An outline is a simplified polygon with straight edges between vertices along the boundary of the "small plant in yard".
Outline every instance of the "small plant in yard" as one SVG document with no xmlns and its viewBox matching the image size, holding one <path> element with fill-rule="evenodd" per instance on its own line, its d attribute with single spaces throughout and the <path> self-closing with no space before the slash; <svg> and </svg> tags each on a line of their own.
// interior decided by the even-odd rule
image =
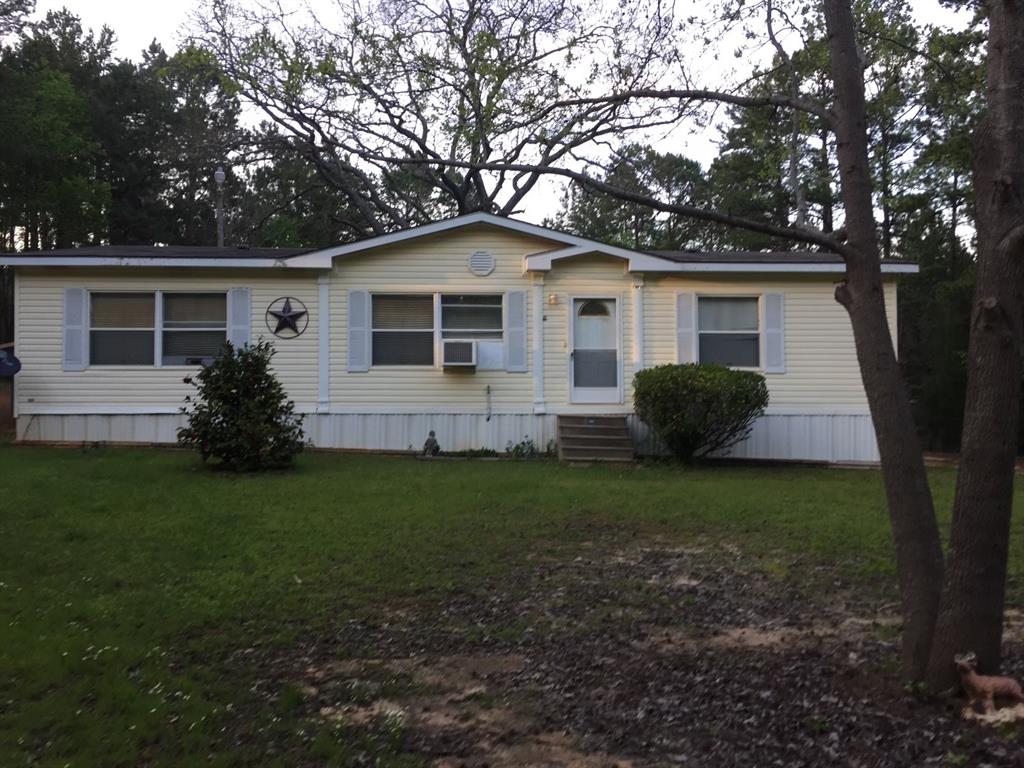
<svg viewBox="0 0 1024 768">
<path fill-rule="evenodd" d="M 479 448 L 443 452 L 444 456 L 456 458 L 491 458 L 499 456 L 498 452 L 493 449 L 483 447 Z"/>
<path fill-rule="evenodd" d="M 523 437 L 525 438 L 517 443 L 508 442 L 505 451 L 508 456 L 514 458 L 538 458 L 542 456 L 553 456 L 556 450 L 556 444 L 553 440 L 549 442 L 543 451 L 538 446 L 534 440 L 527 435 Z"/>
<path fill-rule="evenodd" d="M 301 417 L 295 414 L 293 402 L 288 399 L 282 386 L 269 367 L 275 350 L 269 342 L 261 341 L 256 344 L 237 347 L 226 343 L 223 354 L 193 376 L 183 379 L 196 387 L 197 393 L 185 397 L 186 405 L 180 410 L 188 416 L 188 425 L 178 430 L 178 441 L 181 446 L 198 450 L 204 462 L 212 457 L 232 471 L 256 471 L 288 466 L 305 445 Z"/>
<path fill-rule="evenodd" d="M 634 381 L 634 403 L 637 416 L 651 428 L 669 451 L 680 460 L 689 461 L 717 452 L 725 451 L 749 435 L 753 421 L 765 412 L 769 397 L 764 377 L 755 372 L 735 370 L 719 365 L 697 364 L 660 365 L 637 372 Z"/>
</svg>

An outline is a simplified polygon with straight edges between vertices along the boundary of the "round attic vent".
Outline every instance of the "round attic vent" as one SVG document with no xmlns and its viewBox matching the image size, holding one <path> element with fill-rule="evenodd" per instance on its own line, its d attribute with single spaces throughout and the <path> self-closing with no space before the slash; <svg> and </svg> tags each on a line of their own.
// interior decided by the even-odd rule
<svg viewBox="0 0 1024 768">
<path fill-rule="evenodd" d="M 495 268 L 495 258 L 491 252 L 484 250 L 479 250 L 470 255 L 468 263 L 469 269 L 475 276 L 486 276 L 492 273 Z"/>
</svg>

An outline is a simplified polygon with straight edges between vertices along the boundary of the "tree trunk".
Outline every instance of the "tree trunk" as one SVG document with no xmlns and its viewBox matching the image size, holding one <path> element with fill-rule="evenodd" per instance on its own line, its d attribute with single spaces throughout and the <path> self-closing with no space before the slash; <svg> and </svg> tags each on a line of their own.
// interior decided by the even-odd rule
<svg viewBox="0 0 1024 768">
<path fill-rule="evenodd" d="M 33 210 L 28 217 L 29 221 L 28 230 L 29 234 L 28 241 L 28 250 L 38 250 L 39 246 L 38 236 L 39 232 L 38 225 L 38 216 L 37 212 Z"/>
<path fill-rule="evenodd" d="M 948 567 L 927 681 L 935 691 L 954 684 L 953 655 L 974 650 L 983 671 L 996 671 L 1000 657 L 1021 381 L 1022 303 L 1024 296 L 1024 10 L 1018 0 L 994 0 L 988 3 L 989 29 L 987 113 L 975 137 L 974 170 L 978 240 L 977 279 L 968 354 L 968 379 L 960 465 L 954 503 Z"/>
<path fill-rule="evenodd" d="M 822 230 L 828 234 L 834 231 L 831 179 L 831 170 L 829 160 L 829 151 L 828 144 L 829 132 L 827 127 L 822 127 L 820 134 L 821 144 L 820 161 L 821 165 L 820 170 L 823 185 L 822 212 Z"/>
<path fill-rule="evenodd" d="M 851 317 L 858 359 L 878 444 L 896 554 L 903 616 L 902 656 L 904 675 L 919 680 L 925 672 L 938 606 L 943 567 L 941 546 L 932 500 L 907 392 L 898 364 L 886 316 L 868 158 L 863 73 L 849 0 L 825 0 L 824 5 L 835 94 L 834 108 L 840 188 L 846 214 L 847 242 L 847 278 L 835 293 Z"/>
<path fill-rule="evenodd" d="M 952 193 L 950 197 L 951 210 L 950 214 L 949 255 L 947 260 L 949 280 L 956 279 L 959 273 L 959 242 L 957 234 L 959 211 L 959 174 L 954 171 L 952 181 Z"/>
<path fill-rule="evenodd" d="M 14 280 L 12 267 L 0 267 L 0 344 L 13 341 L 14 325 L 14 295 L 13 286 Z"/>
<path fill-rule="evenodd" d="M 888 127 L 883 119 L 881 126 L 880 155 L 881 200 L 882 218 L 882 257 L 888 259 L 892 254 L 892 226 L 890 205 L 891 201 L 891 181 L 889 136 Z"/>
</svg>

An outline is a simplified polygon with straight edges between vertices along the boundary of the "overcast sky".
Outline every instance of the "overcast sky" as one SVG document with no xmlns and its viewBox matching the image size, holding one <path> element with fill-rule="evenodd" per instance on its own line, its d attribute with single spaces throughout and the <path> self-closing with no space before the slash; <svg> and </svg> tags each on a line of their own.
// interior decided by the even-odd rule
<svg viewBox="0 0 1024 768">
<path fill-rule="evenodd" d="M 140 59 L 143 50 L 155 39 L 171 52 L 178 47 L 191 11 L 197 3 L 193 0 L 37 0 L 36 16 L 43 17 L 46 12 L 66 7 L 82 19 L 84 27 L 97 29 L 105 24 L 113 29 L 117 39 L 115 55 L 120 58 Z M 655 144 L 665 151 L 670 150 L 690 156 L 706 166 L 717 153 L 715 141 L 718 135 L 713 131 L 684 135 L 676 132 Z M 538 185 L 528 198 L 522 217 L 538 223 L 558 208 L 561 182 L 552 179 L 547 185 Z M 919 22 L 947 26 L 961 26 L 965 16 L 941 6 L 937 0 L 909 0 Z"/>
</svg>

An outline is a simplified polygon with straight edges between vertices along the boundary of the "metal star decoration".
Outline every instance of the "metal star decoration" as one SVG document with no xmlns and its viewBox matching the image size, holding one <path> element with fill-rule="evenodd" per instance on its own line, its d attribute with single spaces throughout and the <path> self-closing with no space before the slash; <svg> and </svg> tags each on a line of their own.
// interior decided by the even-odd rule
<svg viewBox="0 0 1024 768">
<path fill-rule="evenodd" d="M 293 308 L 290 298 L 285 298 L 283 306 L 280 310 L 268 309 L 268 313 L 277 319 L 276 327 L 274 330 L 275 335 L 280 335 L 282 331 L 290 331 L 296 335 L 302 334 L 298 326 L 298 322 L 307 315 L 306 309 L 297 309 Z"/>
</svg>

